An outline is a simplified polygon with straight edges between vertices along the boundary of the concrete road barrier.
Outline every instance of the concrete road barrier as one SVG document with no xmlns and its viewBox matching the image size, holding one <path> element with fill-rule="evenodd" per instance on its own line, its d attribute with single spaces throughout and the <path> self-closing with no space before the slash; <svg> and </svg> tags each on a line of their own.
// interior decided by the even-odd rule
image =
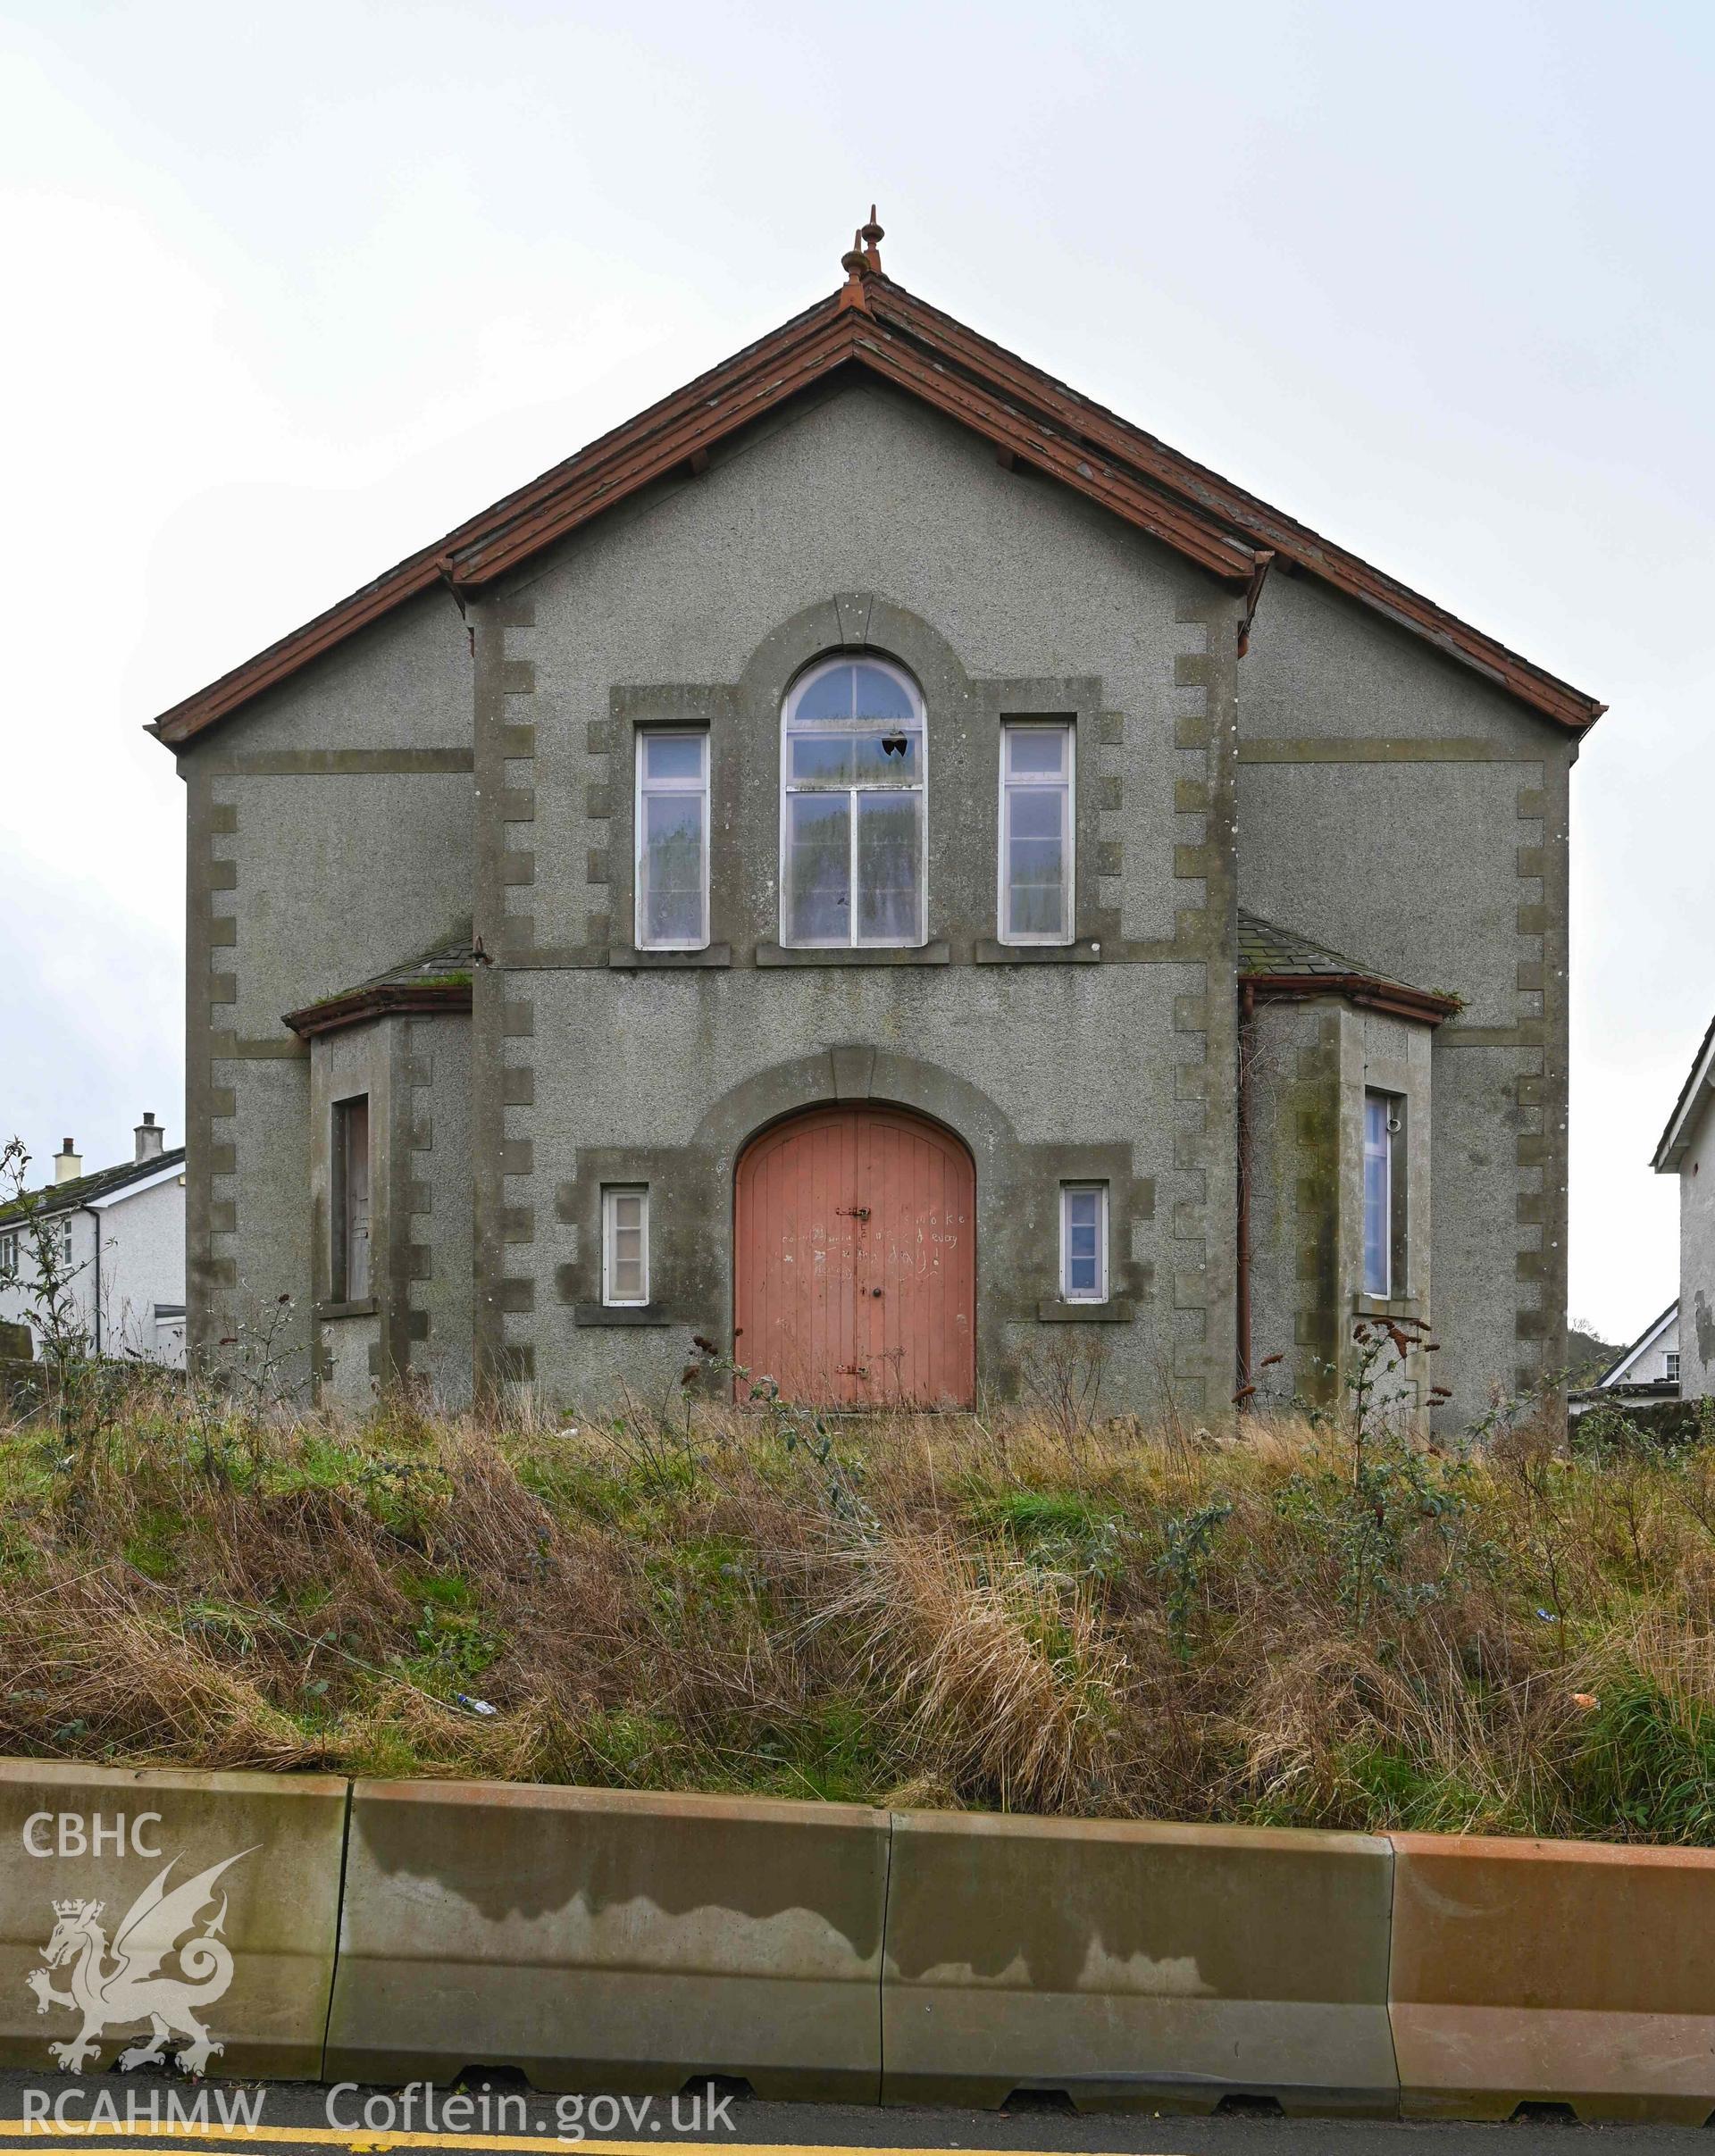
<svg viewBox="0 0 1715 2156">
<path fill-rule="evenodd" d="M 319 2076 L 334 1962 L 347 1791 L 343 1780 L 261 1775 L 106 1770 L 70 1764 L 0 1760 L 0 2066 L 94 2073 L 115 2062 L 133 2067 L 175 2056 L 188 2070 L 274 2077 Z"/>
<path fill-rule="evenodd" d="M 884 2101 L 1000 2105 L 1016 2088 L 1064 2090 L 1079 2107 L 1209 2110 L 1227 2093 L 1274 2096 L 1285 2110 L 1388 2115 L 1398 2106 L 1386 2006 L 1391 1854 L 1385 1840 L 1347 1834 L 979 1816 L 895 1815 L 883 1992 Z"/>
<path fill-rule="evenodd" d="M 449 2079 L 468 2065 L 516 2067 L 540 2088 L 664 2093 L 708 2073 L 747 2078 L 759 2095 L 875 2101 L 880 2074 L 879 1978 L 888 1843 L 888 1816 L 861 1808 L 507 1785 L 358 1783 L 354 1792 L 340 1953 L 327 2053 L 329 2077 L 391 2083 Z"/>
<path fill-rule="evenodd" d="M 1390 2005 L 1405 2111 L 1414 2117 L 1509 2118 L 1520 2102 L 1569 2102 L 1582 2118 L 1701 2124 L 1715 2111 L 1715 1851 L 1404 1834 L 1393 1837 L 1397 1858 Z"/>
</svg>

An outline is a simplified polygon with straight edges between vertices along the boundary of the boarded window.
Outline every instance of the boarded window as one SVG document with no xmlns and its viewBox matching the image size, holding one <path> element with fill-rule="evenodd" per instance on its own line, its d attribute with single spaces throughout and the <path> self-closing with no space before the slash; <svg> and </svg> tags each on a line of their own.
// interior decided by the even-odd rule
<svg viewBox="0 0 1715 2156">
<path fill-rule="evenodd" d="M 365 1094 L 335 1103 L 333 1116 L 334 1204 L 333 1208 L 332 1298 L 337 1302 L 361 1301 L 371 1295 L 370 1230 L 371 1164 L 369 1133 L 369 1100 Z"/>
</svg>

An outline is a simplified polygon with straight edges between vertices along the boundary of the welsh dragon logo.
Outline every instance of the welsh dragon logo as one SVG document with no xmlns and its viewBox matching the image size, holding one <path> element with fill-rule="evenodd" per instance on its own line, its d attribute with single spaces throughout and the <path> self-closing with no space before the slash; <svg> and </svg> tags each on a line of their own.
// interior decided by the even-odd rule
<svg viewBox="0 0 1715 2156">
<path fill-rule="evenodd" d="M 104 2032 L 147 2020 L 151 2035 L 121 2052 L 117 2063 L 123 2071 L 162 2060 L 174 2039 L 188 2039 L 176 2061 L 185 2072 L 203 2073 L 211 2056 L 223 2051 L 197 2016 L 226 1993 L 234 1975 L 233 1955 L 220 1935 L 228 1912 L 224 1895 L 217 1914 L 180 1946 L 178 1943 L 212 1901 L 220 1876 L 252 1851 L 247 1849 L 168 1890 L 177 1857 L 165 1866 L 119 1923 L 111 1949 L 101 1922 L 105 1903 L 80 1900 L 55 1901 L 56 1926 L 43 1952 L 45 1965 L 24 1979 L 37 1998 L 38 2014 L 61 2006 L 81 2012 L 83 2023 L 75 2038 L 49 2045 L 51 2055 L 66 2071 L 77 2073 L 98 2052 Z M 54 1990 L 50 1972 L 70 1963 L 69 1991 Z M 178 1974 L 157 1973 L 177 1947 Z"/>
</svg>

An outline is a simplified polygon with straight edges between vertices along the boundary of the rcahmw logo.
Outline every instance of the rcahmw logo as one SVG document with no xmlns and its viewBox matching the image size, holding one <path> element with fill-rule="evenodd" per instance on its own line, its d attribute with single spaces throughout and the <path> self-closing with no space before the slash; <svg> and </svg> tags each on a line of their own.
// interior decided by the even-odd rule
<svg viewBox="0 0 1715 2156">
<path fill-rule="evenodd" d="M 169 1884 L 180 1858 L 172 1858 L 117 1922 L 110 1947 L 101 1900 L 59 1898 L 51 1903 L 56 1921 L 43 1952 L 44 1965 L 25 1977 L 42 2014 L 61 2007 L 82 2015 L 76 2035 L 48 2046 L 51 2057 L 66 2071 L 79 2072 L 99 2052 L 103 2035 L 147 2023 L 149 2035 L 121 2052 L 116 2064 L 124 2070 L 163 2060 L 170 2043 L 181 2042 L 176 2063 L 187 2072 L 201 2073 L 222 2049 L 198 2016 L 225 1994 L 234 1977 L 233 1954 L 222 1937 L 228 1901 L 222 1893 L 217 1913 L 199 1924 L 222 1875 L 260 1844 L 209 1867 L 175 1886 Z M 38 1812 L 26 1821 L 21 1840 L 29 1855 L 40 1858 L 127 1853 L 156 1859 L 163 1851 L 143 1839 L 145 1828 L 162 1825 L 160 1814 L 146 1813 L 130 1819 Z M 55 1989 L 52 1972 L 65 1968 L 68 1989 Z M 177 1968 L 163 1971 L 171 1956 Z"/>
</svg>

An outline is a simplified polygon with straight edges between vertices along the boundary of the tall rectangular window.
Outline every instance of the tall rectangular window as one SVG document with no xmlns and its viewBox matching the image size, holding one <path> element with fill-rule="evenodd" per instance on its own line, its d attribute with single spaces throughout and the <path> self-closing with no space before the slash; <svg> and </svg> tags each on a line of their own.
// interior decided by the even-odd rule
<svg viewBox="0 0 1715 2156">
<path fill-rule="evenodd" d="M 369 1136 L 369 1101 L 366 1094 L 335 1102 L 333 1112 L 333 1241 L 331 1274 L 332 1299 L 338 1303 L 365 1300 L 371 1293 L 370 1235 L 371 1166 Z"/>
<path fill-rule="evenodd" d="M 9 1276 L 17 1274 L 20 1245 L 19 1231 L 13 1230 L 0 1233 L 0 1276 Z"/>
<path fill-rule="evenodd" d="M 602 1194 L 602 1302 L 608 1306 L 642 1306 L 648 1302 L 648 1193 L 646 1186 L 606 1188 Z"/>
<path fill-rule="evenodd" d="M 1063 1184 L 1060 1200 L 1061 1289 L 1062 1299 L 1099 1302 L 1108 1299 L 1108 1191 L 1104 1184 Z"/>
<path fill-rule="evenodd" d="M 638 734 L 636 822 L 636 942 L 640 948 L 694 949 L 706 948 L 708 941 L 708 734 L 703 731 L 645 730 Z"/>
<path fill-rule="evenodd" d="M 1385 1300 L 1395 1293 L 1396 1248 L 1399 1222 L 1396 1191 L 1396 1141 L 1401 1128 L 1401 1103 L 1396 1097 L 1368 1091 L 1364 1097 L 1363 1178 L 1363 1290 L 1368 1295 Z"/>
<path fill-rule="evenodd" d="M 999 940 L 1010 944 L 1060 944 L 1073 940 L 1074 733 L 1069 724 L 1012 722 L 1001 727 Z"/>
<path fill-rule="evenodd" d="M 1680 1357 L 1678 1351 L 1665 1351 L 1664 1356 L 1664 1377 L 1667 1382 L 1677 1383 L 1679 1380 L 1680 1373 Z"/>
</svg>

